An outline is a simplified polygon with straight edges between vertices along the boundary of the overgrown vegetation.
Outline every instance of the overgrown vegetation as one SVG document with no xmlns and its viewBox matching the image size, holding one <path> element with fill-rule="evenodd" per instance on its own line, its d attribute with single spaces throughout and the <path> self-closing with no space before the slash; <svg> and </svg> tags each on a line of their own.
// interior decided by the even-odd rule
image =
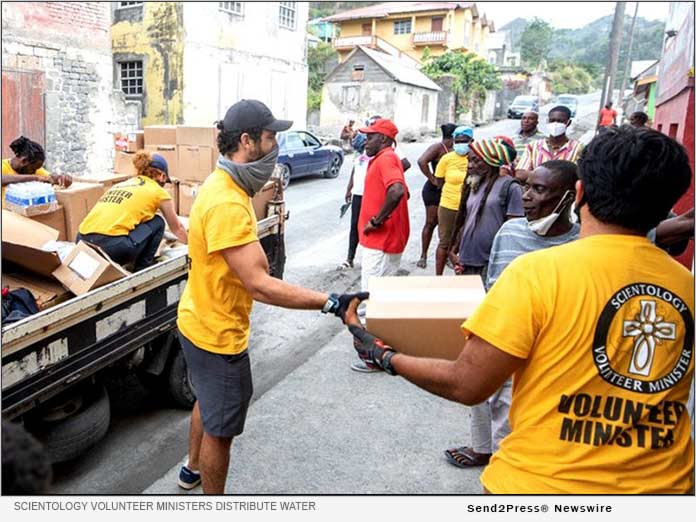
<svg viewBox="0 0 696 522">
<path fill-rule="evenodd" d="M 337 54 L 332 45 L 324 42 L 319 42 L 317 46 L 308 48 L 308 88 L 307 101 L 308 111 L 319 110 L 321 103 L 322 90 L 325 77 L 330 66 L 337 61 Z"/>
</svg>

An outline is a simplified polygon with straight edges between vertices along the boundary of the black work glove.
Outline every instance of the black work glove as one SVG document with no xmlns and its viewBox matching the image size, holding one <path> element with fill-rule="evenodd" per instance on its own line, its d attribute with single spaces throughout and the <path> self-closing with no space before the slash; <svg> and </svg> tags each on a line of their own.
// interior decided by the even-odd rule
<svg viewBox="0 0 696 522">
<path fill-rule="evenodd" d="M 391 364 L 391 358 L 397 352 L 387 345 L 380 339 L 361 327 L 354 324 L 349 324 L 348 328 L 354 338 L 354 347 L 362 360 L 373 364 L 391 375 L 396 375 L 396 372 Z"/>
<path fill-rule="evenodd" d="M 331 294 L 329 299 L 331 303 L 330 307 L 326 311 L 334 314 L 338 317 L 345 323 L 345 315 L 350 303 L 355 299 L 357 299 L 359 304 L 360 302 L 369 298 L 369 292 L 357 292 L 359 293 L 343 294 Z"/>
</svg>

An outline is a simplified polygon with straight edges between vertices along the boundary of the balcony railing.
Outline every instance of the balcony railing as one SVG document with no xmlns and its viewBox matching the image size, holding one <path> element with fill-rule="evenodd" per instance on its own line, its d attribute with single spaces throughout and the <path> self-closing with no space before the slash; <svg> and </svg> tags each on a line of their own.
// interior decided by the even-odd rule
<svg viewBox="0 0 696 522">
<path fill-rule="evenodd" d="M 430 32 L 422 32 L 413 34 L 412 41 L 414 46 L 425 45 L 443 45 L 447 42 L 448 36 L 448 31 L 432 31 Z"/>
<path fill-rule="evenodd" d="M 370 47 L 374 47 L 376 37 L 369 35 L 364 36 L 340 37 L 334 40 L 334 47 L 337 49 L 350 49 L 359 45 Z"/>
<path fill-rule="evenodd" d="M 333 45 L 336 50 L 349 50 L 359 45 L 379 50 L 392 56 L 400 58 L 405 62 L 414 67 L 420 68 L 420 62 L 398 48 L 377 36 L 369 35 L 361 36 L 341 37 L 334 40 Z"/>
</svg>

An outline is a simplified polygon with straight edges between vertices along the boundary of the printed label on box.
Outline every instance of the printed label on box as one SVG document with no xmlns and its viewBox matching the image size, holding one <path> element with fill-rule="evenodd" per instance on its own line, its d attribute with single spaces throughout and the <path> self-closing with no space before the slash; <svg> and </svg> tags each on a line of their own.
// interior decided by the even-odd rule
<svg viewBox="0 0 696 522">
<path fill-rule="evenodd" d="M 70 263 L 69 268 L 78 274 L 83 280 L 87 280 L 91 278 L 99 267 L 99 262 L 83 252 L 79 252 L 76 256 L 74 260 Z"/>
</svg>

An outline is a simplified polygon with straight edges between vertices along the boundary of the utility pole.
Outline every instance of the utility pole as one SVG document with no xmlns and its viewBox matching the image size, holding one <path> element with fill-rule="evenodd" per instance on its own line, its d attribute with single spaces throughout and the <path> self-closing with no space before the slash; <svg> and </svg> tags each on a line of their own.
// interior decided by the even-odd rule
<svg viewBox="0 0 696 522">
<path fill-rule="evenodd" d="M 621 107 L 622 105 L 626 84 L 630 74 L 633 43 L 634 39 L 634 31 L 636 23 L 639 5 L 639 2 L 636 2 L 635 9 L 629 32 L 629 41 L 626 56 L 626 61 L 618 98 L 617 102 L 617 106 Z"/>
<path fill-rule="evenodd" d="M 625 2 L 616 2 L 616 4 L 611 33 L 609 47 L 609 53 L 607 66 L 605 72 L 602 96 L 600 102 L 600 110 L 611 99 L 613 91 L 613 86 L 615 82 L 619 51 L 622 37 L 622 33 L 625 10 Z"/>
</svg>

